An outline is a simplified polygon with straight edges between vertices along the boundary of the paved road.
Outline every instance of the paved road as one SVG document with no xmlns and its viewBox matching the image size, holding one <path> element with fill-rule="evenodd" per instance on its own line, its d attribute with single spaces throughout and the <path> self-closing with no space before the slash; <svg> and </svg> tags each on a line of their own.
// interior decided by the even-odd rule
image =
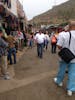
<svg viewBox="0 0 75 100">
<path fill-rule="evenodd" d="M 36 47 L 35 47 L 32 49 L 25 50 L 25 52 L 21 58 L 20 58 L 18 63 L 14 66 L 12 66 L 14 69 L 14 76 L 11 80 L 7 81 L 2 80 L 1 82 L 0 80 L 0 100 L 58 100 L 56 99 L 63 100 L 74 100 L 75 95 L 71 96 L 73 97 L 69 97 L 66 95 L 66 91 L 65 89 L 66 85 L 64 81 L 64 86 L 61 88 L 57 87 L 53 82 L 53 78 L 55 75 L 57 71 L 58 67 L 58 56 L 56 54 L 52 54 L 50 53 L 50 49 L 47 50 L 49 51 L 45 51 L 44 54 L 43 59 L 38 58 L 36 52 Z M 66 82 L 66 79 L 65 80 Z"/>
</svg>

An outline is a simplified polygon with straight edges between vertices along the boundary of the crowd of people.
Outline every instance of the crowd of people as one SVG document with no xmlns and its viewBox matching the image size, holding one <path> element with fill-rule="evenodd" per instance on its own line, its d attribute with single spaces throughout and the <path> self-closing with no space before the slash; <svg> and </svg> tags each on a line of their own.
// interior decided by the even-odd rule
<svg viewBox="0 0 75 100">
<path fill-rule="evenodd" d="M 43 53 L 45 49 L 47 52 L 48 46 L 50 43 L 51 45 L 51 52 L 52 54 L 56 53 L 56 47 L 58 47 L 59 51 L 63 48 L 65 47 L 71 50 L 71 51 L 75 56 L 75 49 L 74 45 L 75 41 L 75 22 L 73 22 L 71 21 L 58 35 L 58 36 L 57 38 L 55 34 L 52 34 L 50 37 L 48 31 L 42 32 L 42 30 L 40 30 L 34 34 L 30 34 L 26 33 L 26 35 L 24 32 L 20 32 L 20 30 L 15 33 L 15 35 L 11 33 L 7 38 L 5 38 L 3 37 L 3 33 L 1 32 L 3 32 L 0 28 L 0 60 L 1 74 L 2 74 L 4 79 L 10 79 L 9 72 L 8 74 L 7 67 L 7 60 L 8 60 L 10 64 L 16 64 L 16 54 L 18 50 L 22 50 L 24 45 L 26 45 L 30 48 L 32 48 L 35 43 L 37 47 L 37 58 L 38 56 L 41 60 L 43 57 Z M 72 60 L 68 63 L 67 64 L 64 60 L 60 59 L 59 62 L 59 69 L 57 74 L 55 78 L 54 77 L 54 82 L 59 86 L 63 86 L 63 80 L 66 72 L 66 68 L 68 71 L 67 75 L 68 73 L 67 89 L 67 93 L 70 97 L 75 90 L 75 59 Z M 70 39 L 69 31 L 71 34 L 70 48 L 68 45 L 69 43 L 69 37 Z M 15 59 L 12 59 L 12 55 L 13 57 Z"/>
<path fill-rule="evenodd" d="M 28 46 L 26 47 L 31 48 L 35 45 L 37 45 L 37 54 L 39 58 L 43 58 L 43 51 L 48 49 L 48 45 L 50 41 L 50 38 L 48 32 L 47 30 L 44 34 L 41 30 L 40 30 L 34 34 L 33 33 L 29 34 L 24 32 L 21 32 L 20 30 L 12 32 L 11 31 L 9 35 L 6 34 L 4 29 L 0 28 L 0 38 L 2 42 L 0 42 L 0 60 L 1 74 L 2 74 L 4 79 L 10 79 L 10 76 L 5 74 L 7 73 L 5 72 L 9 73 L 7 72 L 8 66 L 7 68 L 8 64 L 13 65 L 11 64 L 15 64 L 17 63 L 17 59 L 16 54 L 19 50 L 22 51 L 24 46 Z M 1 63 L 4 59 L 4 61 L 5 65 Z M 5 59 L 6 57 L 6 61 Z"/>
<path fill-rule="evenodd" d="M 11 31 L 9 35 L 7 35 L 5 31 L 1 26 L 0 28 L 0 61 L 1 75 L 3 78 L 7 80 L 10 79 L 10 76 L 7 70 L 8 70 L 8 65 L 16 64 L 17 63 L 17 59 L 16 52 L 17 54 L 19 50 L 20 51 L 22 52 L 22 51 L 25 45 L 26 46 L 33 48 L 32 47 L 33 39 L 33 35 L 27 34 L 29 33 L 21 32 L 20 30 L 12 32 Z"/>
<path fill-rule="evenodd" d="M 57 37 L 56 37 L 54 33 L 50 38 L 47 31 L 46 31 L 45 35 L 41 30 L 36 34 L 35 39 L 37 46 L 37 55 L 39 58 L 43 58 L 43 55 L 44 47 L 47 51 L 49 41 L 51 45 L 51 51 L 52 55 L 54 53 L 56 53 L 56 47 L 58 47 L 59 51 L 64 48 L 68 48 L 71 52 L 71 54 L 72 52 L 74 56 L 75 54 L 75 45 L 74 47 L 75 39 L 75 21 L 70 21 L 61 31 L 61 33 L 60 31 Z M 55 78 L 54 77 L 54 81 L 58 86 L 62 87 L 63 86 L 63 82 L 65 75 L 67 69 L 68 74 L 67 72 L 68 77 L 66 89 L 67 93 L 68 96 L 72 96 L 73 92 L 75 92 L 75 57 L 67 63 L 62 59 L 60 57 L 59 62 L 59 69 L 57 74 Z M 68 59 L 67 57 L 66 59 Z"/>
</svg>

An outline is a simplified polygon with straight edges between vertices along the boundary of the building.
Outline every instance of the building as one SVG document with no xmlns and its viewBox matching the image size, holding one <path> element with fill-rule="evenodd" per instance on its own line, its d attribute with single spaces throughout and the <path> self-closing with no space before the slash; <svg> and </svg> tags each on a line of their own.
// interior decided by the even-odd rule
<svg viewBox="0 0 75 100">
<path fill-rule="evenodd" d="M 7 34 L 10 34 L 11 31 L 15 31 L 19 29 L 20 27 L 21 30 L 25 30 L 25 25 L 26 19 L 25 14 L 23 10 L 23 7 L 19 1 L 20 0 L 0 0 L 0 22 L 5 30 Z"/>
<path fill-rule="evenodd" d="M 20 30 L 24 30 L 25 32 L 25 27 L 27 23 L 27 18 L 23 9 L 23 5 L 18 1 L 20 0 L 17 0 L 17 12 L 18 16 L 19 26 Z"/>
</svg>

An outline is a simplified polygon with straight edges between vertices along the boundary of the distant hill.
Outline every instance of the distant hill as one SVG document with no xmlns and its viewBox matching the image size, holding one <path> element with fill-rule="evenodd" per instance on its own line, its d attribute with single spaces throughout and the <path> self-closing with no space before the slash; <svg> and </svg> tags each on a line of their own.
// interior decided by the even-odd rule
<svg viewBox="0 0 75 100">
<path fill-rule="evenodd" d="M 60 5 L 56 6 L 55 6 L 50 10 L 44 13 L 34 17 L 30 22 L 29 20 L 30 23 L 35 25 L 38 24 L 36 25 L 45 24 L 52 24 L 57 23 L 55 24 L 60 23 L 70 20 L 68 19 L 75 19 L 75 0 L 70 0 Z"/>
</svg>

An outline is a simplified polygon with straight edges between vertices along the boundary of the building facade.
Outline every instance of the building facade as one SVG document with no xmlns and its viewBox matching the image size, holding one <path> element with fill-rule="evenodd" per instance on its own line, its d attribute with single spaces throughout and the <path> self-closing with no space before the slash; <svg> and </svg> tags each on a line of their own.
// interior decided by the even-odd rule
<svg viewBox="0 0 75 100">
<path fill-rule="evenodd" d="M 27 18 L 23 9 L 23 5 L 18 1 L 20 0 L 17 0 L 17 12 L 18 16 L 19 26 L 20 30 L 24 30 L 25 32 L 25 27 L 27 23 Z"/>
<path fill-rule="evenodd" d="M 19 29 L 20 27 L 21 30 L 25 30 L 25 22 L 26 22 L 25 18 L 26 20 L 25 16 L 25 12 L 23 11 L 23 7 L 19 1 L 20 0 L 0 0 L 0 22 L 8 35 L 10 32 L 11 31 L 15 31 Z"/>
</svg>

